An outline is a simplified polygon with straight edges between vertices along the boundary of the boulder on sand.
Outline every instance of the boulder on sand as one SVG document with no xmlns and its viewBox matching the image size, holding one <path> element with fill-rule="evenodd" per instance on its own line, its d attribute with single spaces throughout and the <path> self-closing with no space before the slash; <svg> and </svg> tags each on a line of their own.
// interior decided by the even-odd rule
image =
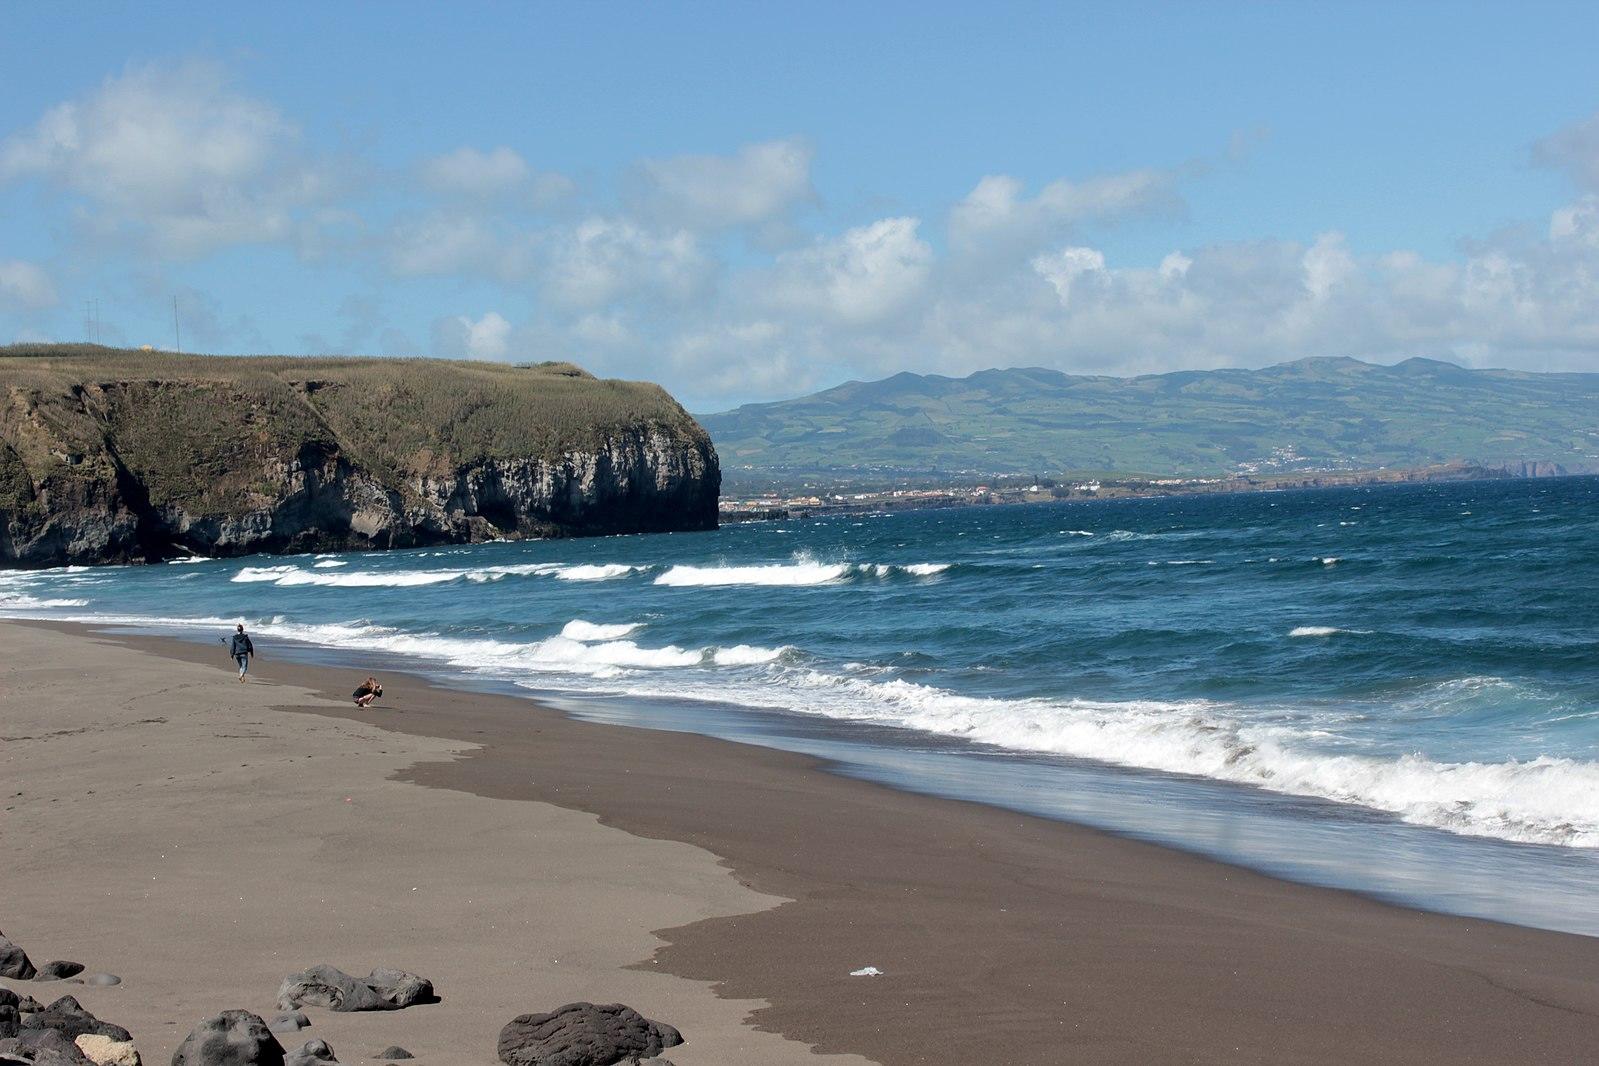
<svg viewBox="0 0 1599 1066">
<path fill-rule="evenodd" d="M 285 1066 L 284 1050 L 260 1016 L 244 1010 L 229 1010 L 206 1019 L 193 1029 L 173 1055 L 172 1066 Z"/>
<path fill-rule="evenodd" d="M 0 1040 L 0 1063 L 6 1062 L 9 1056 L 11 1060 L 28 1063 L 32 1066 L 94 1066 L 72 1040 L 57 1030 L 45 1029 L 41 1030 L 25 1030 L 16 1038 Z"/>
<path fill-rule="evenodd" d="M 405 1048 L 397 1046 L 391 1046 L 373 1056 L 376 1060 L 392 1061 L 413 1059 L 415 1056 Z"/>
<path fill-rule="evenodd" d="M 22 949 L 0 934 L 0 977 L 22 980 L 32 979 L 37 973 L 36 968 Z"/>
<path fill-rule="evenodd" d="M 674 1027 L 645 1018 L 636 1011 L 621 1004 L 597 1005 L 581 1002 L 566 1005 L 549 1013 L 520 1015 L 501 1028 L 497 1048 L 500 1059 L 509 1066 L 604 1066 L 657 1056 L 663 1049 L 683 1043 L 682 1037 Z"/>
<path fill-rule="evenodd" d="M 286 1054 L 284 1060 L 285 1066 L 326 1066 L 337 1062 L 334 1051 L 325 1041 L 318 1039 L 306 1042 L 302 1047 Z"/>
<path fill-rule="evenodd" d="M 40 981 L 62 980 L 75 976 L 84 970 L 83 964 L 77 962 L 64 960 L 54 960 L 45 963 L 37 968 L 37 972 L 34 979 Z"/>
<path fill-rule="evenodd" d="M 278 992 L 278 1006 L 285 1011 L 304 1006 L 320 1006 L 338 1012 L 401 1009 L 415 1004 L 437 1002 L 431 981 L 400 970 L 374 969 L 366 979 L 356 978 L 328 965 L 318 965 L 285 978 Z"/>
<path fill-rule="evenodd" d="M 277 1014 L 269 1023 L 269 1030 L 275 1033 L 294 1033 L 310 1026 L 310 1022 L 306 1015 L 299 1010 Z"/>
<path fill-rule="evenodd" d="M 85 1057 L 98 1066 L 143 1066 L 140 1057 L 133 1043 L 113 1040 L 108 1037 L 92 1034 L 83 1034 L 74 1041 Z"/>
<path fill-rule="evenodd" d="M 118 1025 L 102 1021 L 88 1011 L 71 995 L 61 997 L 41 1010 L 27 1014 L 22 1020 L 22 1029 L 51 1029 L 59 1031 L 70 1040 L 85 1033 L 106 1036 L 118 1041 L 128 1041 L 132 1039 L 129 1031 Z"/>
<path fill-rule="evenodd" d="M 20 1013 L 14 1004 L 0 1002 L 0 1039 L 16 1037 L 20 1029 Z M 0 989 L 0 993 L 6 990 Z"/>
</svg>

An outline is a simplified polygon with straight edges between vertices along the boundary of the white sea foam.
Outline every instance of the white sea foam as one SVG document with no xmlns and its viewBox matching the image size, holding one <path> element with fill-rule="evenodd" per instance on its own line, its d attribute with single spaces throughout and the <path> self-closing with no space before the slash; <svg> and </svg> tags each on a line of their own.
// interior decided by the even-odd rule
<svg viewBox="0 0 1599 1066">
<path fill-rule="evenodd" d="M 612 640 L 624 637 L 642 627 L 640 623 L 604 624 L 593 623 L 578 619 L 568 622 L 562 629 L 561 636 L 571 640 L 583 642 Z"/>
<path fill-rule="evenodd" d="M 948 570 L 951 564 L 940 563 L 886 564 L 823 563 L 803 558 L 790 563 L 731 566 L 710 566 L 674 565 L 655 578 L 655 585 L 680 587 L 765 586 L 812 586 L 844 581 L 853 577 L 886 578 L 898 574 L 920 577 L 931 577 Z"/>
<path fill-rule="evenodd" d="M 334 559 L 320 559 L 312 565 L 318 569 L 341 568 L 349 565 L 346 561 Z"/>
<path fill-rule="evenodd" d="M 169 565 L 179 565 L 209 562 L 213 560 L 208 557 L 194 555 L 194 556 L 175 558 L 167 561 Z"/>
<path fill-rule="evenodd" d="M 776 701 L 792 711 L 899 726 L 1017 750 L 1060 754 L 1110 763 L 1206 777 L 1279 792 L 1365 806 L 1392 813 L 1405 821 L 1464 834 L 1568 846 L 1599 847 L 1599 762 L 1548 757 L 1500 762 L 1439 762 L 1415 754 L 1396 757 L 1343 754 L 1314 750 L 1311 731 L 1248 721 L 1234 708 L 1209 702 L 1000 700 L 965 696 L 904 681 L 872 681 L 808 670 L 792 672 L 785 685 L 750 694 L 758 701 L 786 688 L 788 697 Z"/>
<path fill-rule="evenodd" d="M 563 580 L 576 581 L 601 581 L 623 576 L 643 568 L 621 564 L 603 564 L 601 565 L 575 565 L 558 568 L 555 572 L 555 576 Z"/>
<path fill-rule="evenodd" d="M 20 592 L 0 592 L 0 611 L 24 611 L 67 608 L 87 606 L 88 600 L 68 598 L 41 598 Z"/>
<path fill-rule="evenodd" d="M 712 656 L 713 661 L 719 666 L 744 666 L 763 665 L 779 659 L 788 648 L 773 649 L 741 644 L 730 647 L 716 649 Z"/>
<path fill-rule="evenodd" d="M 716 587 L 738 585 L 765 586 L 814 586 L 840 580 L 850 571 L 850 565 L 840 563 L 796 562 L 787 564 L 732 566 L 711 566 L 675 565 L 656 577 L 654 584 L 677 587 Z"/>
<path fill-rule="evenodd" d="M 464 579 L 476 582 L 496 581 L 513 576 L 551 576 L 566 580 L 583 581 L 609 580 L 641 568 L 623 564 L 571 565 L 550 563 L 518 564 L 462 569 L 324 572 L 326 568 L 343 567 L 345 563 L 334 561 L 317 562 L 310 571 L 294 565 L 246 567 L 232 577 L 232 582 L 249 583 L 270 582 L 281 587 L 312 586 L 361 588 L 374 587 L 401 588 L 442 584 Z"/>
<path fill-rule="evenodd" d="M 1367 630 L 1351 630 L 1338 627 L 1309 625 L 1311 626 L 1295 626 L 1288 635 L 1295 638 L 1316 637 L 1327 637 L 1342 633 L 1367 633 Z"/>
</svg>

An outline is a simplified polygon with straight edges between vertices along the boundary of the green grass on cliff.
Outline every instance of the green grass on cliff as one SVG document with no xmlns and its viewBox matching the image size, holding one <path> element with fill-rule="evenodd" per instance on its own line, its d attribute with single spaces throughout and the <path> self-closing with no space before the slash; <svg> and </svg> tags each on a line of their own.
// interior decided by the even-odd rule
<svg viewBox="0 0 1599 1066">
<path fill-rule="evenodd" d="M 501 458 L 557 459 L 566 452 L 593 449 L 623 430 L 649 424 L 679 436 L 704 437 L 701 428 L 665 391 L 653 384 L 598 379 L 568 363 L 513 365 L 420 359 L 329 357 L 217 357 L 75 345 L 0 346 L 0 508 L 20 506 L 28 486 L 88 474 L 111 450 L 151 488 L 151 498 L 225 506 L 264 487 L 256 482 L 307 444 L 333 446 L 394 485 L 419 476 L 446 475 L 465 465 Z"/>
</svg>

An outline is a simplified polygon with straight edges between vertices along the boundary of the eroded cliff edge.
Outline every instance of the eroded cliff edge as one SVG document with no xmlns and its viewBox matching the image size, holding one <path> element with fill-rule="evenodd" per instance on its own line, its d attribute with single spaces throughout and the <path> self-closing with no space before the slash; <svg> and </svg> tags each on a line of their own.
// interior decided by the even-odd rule
<svg viewBox="0 0 1599 1066">
<path fill-rule="evenodd" d="M 0 347 L 0 566 L 44 566 L 156 560 L 178 556 L 405 547 L 492 539 L 709 529 L 715 527 L 721 470 L 709 435 L 662 388 L 649 384 L 597 379 L 569 364 L 510 365 L 399 359 L 180 356 L 72 345 Z"/>
</svg>

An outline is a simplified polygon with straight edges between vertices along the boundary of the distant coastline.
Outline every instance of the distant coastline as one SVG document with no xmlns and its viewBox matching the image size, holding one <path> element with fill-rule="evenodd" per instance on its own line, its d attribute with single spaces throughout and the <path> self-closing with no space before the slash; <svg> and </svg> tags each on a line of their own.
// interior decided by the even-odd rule
<svg viewBox="0 0 1599 1066">
<path fill-rule="evenodd" d="M 1330 488 L 1493 480 L 1594 476 L 1589 471 L 1571 471 L 1556 463 L 1528 462 L 1501 466 L 1461 463 L 1440 464 L 1416 468 L 1355 471 L 1295 471 L 1276 474 L 1217 477 L 1161 477 L 1138 475 L 1113 475 L 1048 478 L 1020 478 L 1014 475 L 996 475 L 988 479 L 950 479 L 942 482 L 933 475 L 905 476 L 899 486 L 867 485 L 841 480 L 828 488 L 824 474 L 765 492 L 740 491 L 736 483 L 720 502 L 721 523 L 788 519 L 821 515 L 1059 502 L 1308 490 Z"/>
</svg>

